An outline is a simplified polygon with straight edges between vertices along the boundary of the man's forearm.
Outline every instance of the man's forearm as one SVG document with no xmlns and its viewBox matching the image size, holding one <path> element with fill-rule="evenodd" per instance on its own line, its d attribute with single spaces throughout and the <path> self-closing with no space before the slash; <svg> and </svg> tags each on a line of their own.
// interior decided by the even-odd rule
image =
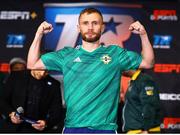
<svg viewBox="0 0 180 135">
<path fill-rule="evenodd" d="M 144 35 L 140 35 L 142 46 L 142 53 L 141 51 L 143 59 L 146 63 L 147 67 L 148 68 L 152 68 L 154 64 L 154 54 L 152 46 L 148 38 L 148 35 L 146 34 L 142 34 Z"/>
<path fill-rule="evenodd" d="M 37 61 L 39 60 L 40 56 L 40 46 L 43 34 L 36 33 L 35 37 L 30 47 L 28 54 L 27 64 L 27 68 L 32 69 Z"/>
</svg>

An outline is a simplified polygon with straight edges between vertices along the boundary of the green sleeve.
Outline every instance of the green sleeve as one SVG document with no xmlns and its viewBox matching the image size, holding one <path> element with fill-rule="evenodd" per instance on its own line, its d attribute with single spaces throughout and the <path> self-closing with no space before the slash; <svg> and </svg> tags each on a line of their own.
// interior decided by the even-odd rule
<svg viewBox="0 0 180 135">
<path fill-rule="evenodd" d="M 137 53 L 132 51 L 128 51 L 124 49 L 124 50 L 119 53 L 119 63 L 121 67 L 122 71 L 124 71 L 138 69 L 140 64 L 141 64 L 142 60 L 142 56 Z"/>
<path fill-rule="evenodd" d="M 41 59 L 47 70 L 53 70 L 62 72 L 63 63 L 64 59 L 63 55 L 63 51 L 56 51 L 58 52 L 53 52 L 47 53 L 41 56 Z"/>
</svg>

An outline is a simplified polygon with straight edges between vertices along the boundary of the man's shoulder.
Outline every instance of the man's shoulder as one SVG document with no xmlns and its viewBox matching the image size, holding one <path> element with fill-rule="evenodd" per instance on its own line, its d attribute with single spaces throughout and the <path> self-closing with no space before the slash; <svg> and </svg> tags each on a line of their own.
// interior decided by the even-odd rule
<svg viewBox="0 0 180 135">
<path fill-rule="evenodd" d="M 149 76 L 151 75 L 145 73 L 141 73 L 141 79 L 144 81 L 152 81 L 153 82 L 154 81 L 152 77 L 153 76 Z"/>
<path fill-rule="evenodd" d="M 76 46 L 75 48 L 70 46 L 65 46 L 65 47 L 57 51 L 57 53 L 66 53 L 73 52 L 78 50 Z"/>
<path fill-rule="evenodd" d="M 106 50 L 115 52 L 120 53 L 124 51 L 125 49 L 120 46 L 116 44 L 112 44 L 108 45 L 103 45 L 103 46 Z"/>
</svg>

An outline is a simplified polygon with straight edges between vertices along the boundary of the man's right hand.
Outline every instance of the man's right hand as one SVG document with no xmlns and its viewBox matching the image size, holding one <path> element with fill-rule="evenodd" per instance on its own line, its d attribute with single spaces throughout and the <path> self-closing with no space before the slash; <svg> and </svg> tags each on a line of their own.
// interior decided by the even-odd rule
<svg viewBox="0 0 180 135">
<path fill-rule="evenodd" d="M 21 117 L 16 116 L 15 113 L 16 112 L 11 112 L 9 115 L 10 118 L 12 123 L 17 124 L 19 124 L 23 121 L 19 118 Z"/>
<path fill-rule="evenodd" d="M 37 30 L 36 34 L 40 34 L 41 35 L 46 34 L 52 31 L 53 29 L 52 24 L 49 23 L 45 21 L 41 23 Z"/>
</svg>

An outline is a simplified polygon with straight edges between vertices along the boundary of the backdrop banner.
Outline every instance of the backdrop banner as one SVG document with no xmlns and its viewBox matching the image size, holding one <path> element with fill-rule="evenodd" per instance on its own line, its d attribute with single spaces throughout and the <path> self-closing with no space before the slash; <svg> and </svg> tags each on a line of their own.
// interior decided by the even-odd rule
<svg viewBox="0 0 180 135">
<path fill-rule="evenodd" d="M 34 37 L 34 35 L 39 24 L 43 21 L 44 17 L 43 12 L 43 7 L 42 3 L 38 2 L 21 2 L 21 4 L 16 3 L 18 2 L 13 1 L 11 2 L 7 1 L 0 4 L 0 27 L 1 31 L 0 36 L 0 71 L 2 71 L 7 72 L 8 68 L 8 63 L 12 57 L 21 57 L 25 59 L 26 61 L 28 50 Z"/>
<path fill-rule="evenodd" d="M 52 32 L 46 35 L 43 40 L 42 46 L 45 51 L 53 51 L 61 49 L 66 46 L 76 47 L 77 45 L 81 45 L 81 37 L 77 29 L 78 17 L 81 10 L 87 7 L 93 7 L 99 9 L 102 13 L 104 18 L 105 28 L 101 38 L 101 44 L 107 45 L 116 44 L 129 50 L 135 51 L 139 53 L 141 52 L 141 44 L 139 36 L 131 33 L 128 28 L 131 23 L 138 20 L 144 25 L 147 31 L 155 52 L 155 64 L 153 69 L 147 71 L 156 81 L 159 86 L 161 105 L 162 103 L 163 119 L 161 125 L 162 132 L 169 133 L 180 133 L 180 66 L 180 38 L 177 36 L 180 35 L 179 27 L 179 14 L 180 7 L 178 3 L 164 2 L 146 2 L 133 4 L 131 3 L 98 3 L 94 2 L 84 3 L 46 3 L 29 1 L 18 4 L 12 1 L 13 2 L 4 2 L 0 4 L 0 27 L 1 31 L 0 38 L 0 70 L 7 73 L 9 66 L 8 61 L 14 57 L 23 57 L 26 61 L 28 50 L 33 39 L 38 26 L 44 20 L 52 24 L 54 28 Z M 60 77 L 59 74 L 54 73 L 54 76 Z"/>
</svg>

